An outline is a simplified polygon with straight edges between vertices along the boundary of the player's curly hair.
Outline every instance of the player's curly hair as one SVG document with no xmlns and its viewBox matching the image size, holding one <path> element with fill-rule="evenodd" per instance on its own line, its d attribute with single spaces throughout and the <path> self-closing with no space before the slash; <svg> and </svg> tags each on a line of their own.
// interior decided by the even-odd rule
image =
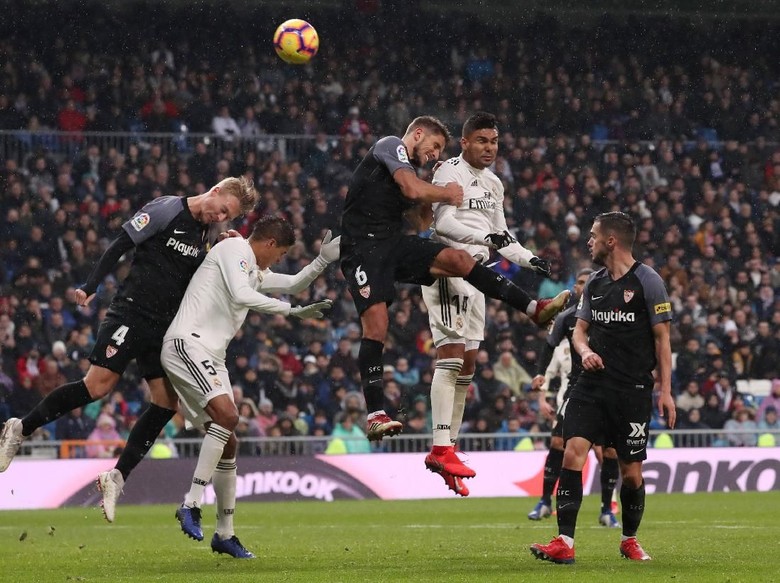
<svg viewBox="0 0 780 583">
<path fill-rule="evenodd" d="M 252 211 L 256 206 L 258 199 L 258 194 L 254 187 L 253 181 L 243 176 L 239 177 L 229 177 L 222 180 L 216 185 L 224 192 L 229 195 L 235 196 L 239 200 L 240 204 L 241 213 L 246 214 Z"/>
<path fill-rule="evenodd" d="M 475 113 L 467 119 L 462 128 L 462 137 L 466 138 L 475 131 L 486 129 L 494 129 L 498 130 L 497 120 L 496 116 L 490 113 L 481 111 Z"/>
</svg>

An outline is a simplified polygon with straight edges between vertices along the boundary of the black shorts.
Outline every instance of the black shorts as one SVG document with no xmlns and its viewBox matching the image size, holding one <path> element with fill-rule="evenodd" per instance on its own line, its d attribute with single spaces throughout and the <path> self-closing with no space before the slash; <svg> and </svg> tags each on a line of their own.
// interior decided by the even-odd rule
<svg viewBox="0 0 780 583">
<path fill-rule="evenodd" d="M 113 313 L 107 315 L 99 327 L 95 344 L 89 356 L 89 361 L 93 364 L 110 370 L 120 375 L 124 373 L 130 361 L 135 359 L 141 375 L 146 379 L 164 378 L 165 374 L 160 361 L 162 342 L 167 326 L 151 323 L 146 319 Z"/>
<path fill-rule="evenodd" d="M 430 268 L 435 258 L 447 246 L 431 240 L 409 235 L 397 235 L 386 239 L 376 240 L 365 240 L 342 245 L 341 268 L 347 282 L 359 315 L 372 305 L 382 302 L 390 305 L 396 297 L 395 282 L 425 285 L 430 285 L 436 280 L 430 273 Z"/>
<path fill-rule="evenodd" d="M 616 448 L 619 459 L 625 461 L 641 461 L 647 458 L 646 452 L 649 436 L 648 430 L 652 414 L 652 386 L 637 390 L 633 384 L 621 387 L 598 385 L 580 380 L 572 390 L 565 411 L 565 423 L 563 429 L 563 436 L 566 441 L 572 437 L 582 437 L 594 444 L 602 444 Z"/>
<path fill-rule="evenodd" d="M 563 438 L 563 427 L 565 411 L 568 399 L 568 396 L 563 402 L 557 412 L 555 422 L 551 431 L 551 437 L 558 437 Z M 592 443 L 596 446 L 603 446 L 603 436 Z"/>
</svg>

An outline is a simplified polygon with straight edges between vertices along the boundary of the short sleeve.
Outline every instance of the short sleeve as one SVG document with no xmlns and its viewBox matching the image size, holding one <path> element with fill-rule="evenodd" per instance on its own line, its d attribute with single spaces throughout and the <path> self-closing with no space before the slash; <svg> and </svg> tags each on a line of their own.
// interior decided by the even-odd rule
<svg viewBox="0 0 780 583">
<path fill-rule="evenodd" d="M 407 149 L 402 140 L 394 136 L 389 136 L 379 140 L 374 147 L 374 158 L 381 164 L 387 167 L 391 175 L 400 169 L 407 169 L 414 172 L 415 170 L 410 161 Z"/>
<path fill-rule="evenodd" d="M 651 268 L 643 265 L 641 270 L 637 273 L 643 288 L 646 306 L 650 317 L 650 323 L 653 325 L 663 322 L 672 320 L 672 309 L 669 297 L 663 281 L 659 274 Z"/>
<path fill-rule="evenodd" d="M 165 229 L 176 216 L 183 210 L 182 201 L 179 197 L 170 196 L 157 198 L 145 205 L 129 220 L 123 224 L 123 228 L 128 234 L 136 246 Z"/>
</svg>

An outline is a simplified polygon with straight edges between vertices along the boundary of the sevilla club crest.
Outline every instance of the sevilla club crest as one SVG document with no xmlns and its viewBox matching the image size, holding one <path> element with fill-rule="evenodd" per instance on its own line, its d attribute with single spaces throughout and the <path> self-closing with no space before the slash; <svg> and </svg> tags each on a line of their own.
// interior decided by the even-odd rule
<svg viewBox="0 0 780 583">
<path fill-rule="evenodd" d="M 110 358 L 114 356 L 118 351 L 116 347 L 110 345 L 106 347 L 105 353 L 107 358 Z"/>
<path fill-rule="evenodd" d="M 625 303 L 629 303 L 632 299 L 634 296 L 635 292 L 632 290 L 624 290 L 624 299 Z"/>
<path fill-rule="evenodd" d="M 360 295 L 366 299 L 370 298 L 371 290 L 370 285 L 367 285 L 359 289 L 359 291 Z"/>
</svg>

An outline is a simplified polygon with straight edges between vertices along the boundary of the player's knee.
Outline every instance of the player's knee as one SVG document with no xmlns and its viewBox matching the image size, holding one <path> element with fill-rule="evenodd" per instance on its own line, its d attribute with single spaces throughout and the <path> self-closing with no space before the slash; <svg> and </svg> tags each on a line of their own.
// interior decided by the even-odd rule
<svg viewBox="0 0 780 583">
<path fill-rule="evenodd" d="M 448 253 L 447 260 L 449 269 L 458 275 L 458 276 L 463 277 L 467 276 L 475 264 L 475 260 L 464 250 L 451 249 L 451 253 Z"/>
<path fill-rule="evenodd" d="M 219 411 L 218 414 L 214 420 L 218 425 L 228 430 L 233 431 L 238 424 L 239 416 L 237 410 L 231 411 Z"/>
</svg>

